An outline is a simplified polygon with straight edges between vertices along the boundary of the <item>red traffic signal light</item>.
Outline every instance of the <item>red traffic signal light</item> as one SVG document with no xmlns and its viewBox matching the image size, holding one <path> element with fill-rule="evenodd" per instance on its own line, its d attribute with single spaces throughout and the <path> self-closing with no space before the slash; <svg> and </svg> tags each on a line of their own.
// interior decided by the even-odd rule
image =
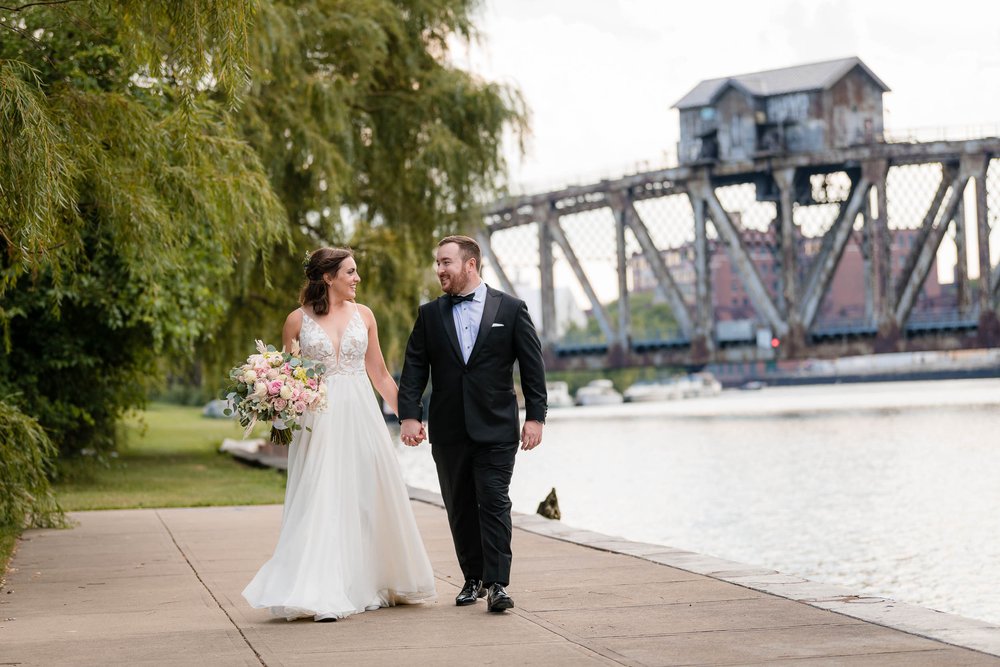
<svg viewBox="0 0 1000 667">
<path fill-rule="evenodd" d="M 777 337 L 772 337 L 771 340 L 771 345 L 772 349 L 777 349 L 780 345 L 781 343 L 779 338 Z"/>
</svg>

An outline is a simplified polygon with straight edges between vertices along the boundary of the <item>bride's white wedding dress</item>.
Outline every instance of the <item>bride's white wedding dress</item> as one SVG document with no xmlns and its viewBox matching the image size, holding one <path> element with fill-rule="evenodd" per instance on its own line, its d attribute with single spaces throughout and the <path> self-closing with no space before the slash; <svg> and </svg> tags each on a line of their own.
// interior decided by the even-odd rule
<svg viewBox="0 0 1000 667">
<path fill-rule="evenodd" d="M 380 607 L 421 602 L 435 597 L 434 575 L 414 519 L 408 495 L 396 461 L 393 444 L 366 373 L 364 359 L 368 343 L 367 329 L 356 307 L 337 350 L 321 326 L 304 314 L 300 334 L 302 357 L 318 360 L 327 366 L 327 410 L 308 414 L 289 447 L 287 487 L 280 535 L 273 555 L 242 593 L 254 608 L 269 608 L 274 615 L 291 619 L 311 616 L 318 620 L 338 618 Z"/>
</svg>

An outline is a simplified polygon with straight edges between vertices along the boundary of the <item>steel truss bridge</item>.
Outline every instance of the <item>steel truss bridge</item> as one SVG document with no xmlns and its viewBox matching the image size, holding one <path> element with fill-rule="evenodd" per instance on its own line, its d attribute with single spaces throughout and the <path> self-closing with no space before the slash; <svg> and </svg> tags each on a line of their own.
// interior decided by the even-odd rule
<svg viewBox="0 0 1000 667">
<path fill-rule="evenodd" d="M 549 365 L 559 369 L 702 364 L 833 357 L 893 351 L 949 350 L 1000 345 L 1000 137 L 961 141 L 874 144 L 803 156 L 770 156 L 739 164 L 706 163 L 652 171 L 546 193 L 506 198 L 487 207 L 481 236 L 487 277 L 533 304 L 541 316 L 540 331 Z M 590 304 L 588 312 L 566 315 L 582 297 Z M 667 324 L 648 315 L 667 312 Z"/>
</svg>

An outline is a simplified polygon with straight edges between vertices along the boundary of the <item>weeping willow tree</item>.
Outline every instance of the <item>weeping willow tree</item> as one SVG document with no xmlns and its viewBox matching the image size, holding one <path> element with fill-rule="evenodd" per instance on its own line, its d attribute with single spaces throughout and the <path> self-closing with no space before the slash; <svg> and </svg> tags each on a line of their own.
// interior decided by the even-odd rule
<svg viewBox="0 0 1000 667">
<path fill-rule="evenodd" d="M 36 473 L 48 466 L 53 452 L 98 454 L 114 447 L 115 423 L 125 410 L 141 404 L 161 358 L 190 355 L 193 343 L 220 325 L 229 303 L 217 283 L 246 283 L 251 277 L 241 269 L 287 239 L 286 216 L 257 154 L 243 139 L 233 112 L 249 79 L 247 45 L 254 5 L 244 0 L 147 2 L 143 1 L 76 1 L 0 6 L 0 330 L 3 336 L 0 360 L 0 394 L 7 402 L 0 414 L 0 452 L 32 448 L 21 457 L 5 457 L 4 477 L 18 488 L 3 487 L 0 516 L 4 523 L 26 518 L 36 525 L 52 512 L 51 497 Z"/>
<path fill-rule="evenodd" d="M 295 307 L 305 252 L 322 245 L 349 245 L 356 251 L 362 279 L 358 299 L 373 308 L 379 320 L 380 335 L 390 368 L 398 366 L 419 299 L 433 286 L 432 257 L 438 235 L 474 228 L 481 220 L 475 207 L 494 193 L 505 172 L 500 143 L 505 131 L 523 137 L 527 115 L 517 90 L 480 80 L 450 63 L 450 46 L 477 39 L 470 17 L 475 3 L 465 0 L 314 0 L 310 2 L 265 1 L 248 40 L 252 77 L 238 115 L 242 135 L 255 148 L 285 209 L 293 243 L 253 269 L 256 275 L 268 268 L 274 284 L 259 283 L 236 295 L 223 334 L 206 340 L 199 358 L 213 362 L 205 376 L 210 385 L 226 361 L 234 360 L 254 337 L 276 339 L 286 314 Z"/>
<path fill-rule="evenodd" d="M 476 203 L 491 195 L 504 170 L 499 143 L 505 132 L 523 133 L 527 115 L 516 91 L 478 79 L 450 63 L 449 47 L 475 38 L 471 0 L 162 0 L 45 0 L 16 5 L 0 4 L 0 331 L 4 352 L 0 359 L 0 388 L 13 410 L 34 418 L 63 455 L 104 452 L 114 446 L 114 424 L 125 410 L 138 405 L 163 369 L 201 368 L 205 359 L 216 369 L 240 356 L 254 337 L 276 338 L 285 314 L 295 305 L 304 251 L 326 244 L 354 246 L 365 278 L 360 297 L 377 311 L 389 361 L 397 360 L 417 302 L 431 281 L 430 262 L 436 236 L 476 225 Z"/>
</svg>

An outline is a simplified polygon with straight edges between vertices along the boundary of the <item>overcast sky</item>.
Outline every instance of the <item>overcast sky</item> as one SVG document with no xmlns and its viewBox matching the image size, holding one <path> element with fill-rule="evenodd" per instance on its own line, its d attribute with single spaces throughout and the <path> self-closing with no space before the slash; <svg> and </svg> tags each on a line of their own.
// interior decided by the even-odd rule
<svg viewBox="0 0 1000 667">
<path fill-rule="evenodd" d="M 987 0 L 953 0 L 946 2 L 879 0 L 760 1 L 706 0 L 687 2 L 644 0 L 487 0 L 477 15 L 482 44 L 453 52 L 458 63 L 490 79 L 517 85 L 524 94 L 533 116 L 529 153 L 522 161 L 511 148 L 511 179 L 517 190 L 540 190 L 661 166 L 677 142 L 677 112 L 669 108 L 701 80 L 857 55 L 893 90 L 885 98 L 887 129 L 984 126 L 993 133 L 1000 133 L 1000 3 Z"/>
</svg>

